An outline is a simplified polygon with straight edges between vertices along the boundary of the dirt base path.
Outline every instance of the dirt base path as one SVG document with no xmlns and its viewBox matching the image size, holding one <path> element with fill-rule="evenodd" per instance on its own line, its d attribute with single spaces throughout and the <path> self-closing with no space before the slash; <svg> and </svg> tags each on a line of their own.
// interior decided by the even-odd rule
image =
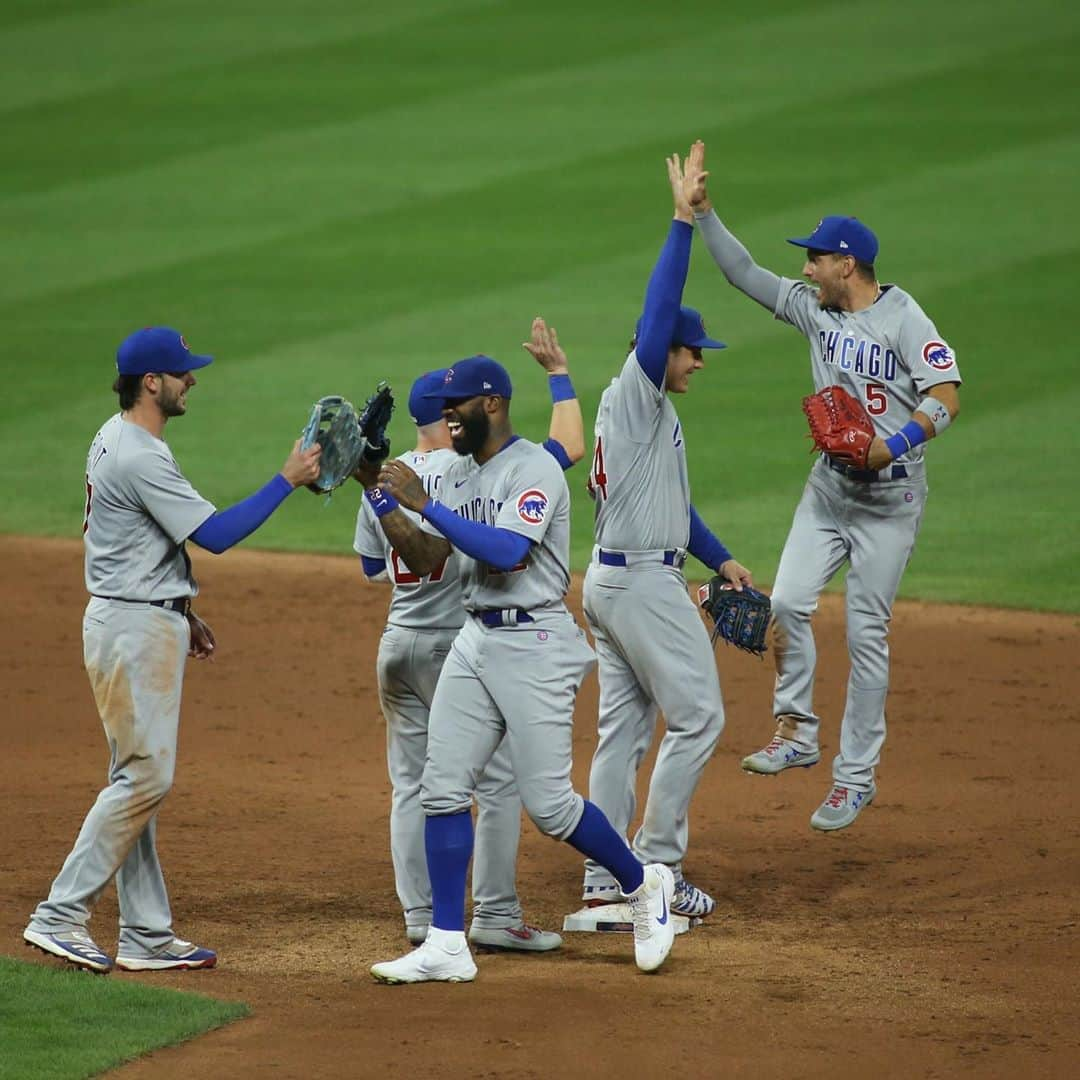
<svg viewBox="0 0 1080 1080">
<path fill-rule="evenodd" d="M 875 802 L 851 829 L 831 836 L 813 833 L 807 820 L 829 787 L 847 670 L 841 605 L 828 597 L 817 620 L 823 765 L 774 779 L 744 775 L 738 760 L 770 737 L 771 665 L 726 648 L 718 651 L 729 723 L 694 801 L 687 875 L 717 895 L 720 909 L 707 925 L 679 939 L 667 966 L 654 978 L 636 973 L 630 940 L 621 935 L 572 935 L 559 955 L 482 957 L 475 985 L 385 988 L 371 982 L 367 966 L 405 951 L 388 852 L 388 784 L 372 666 L 387 594 L 362 582 L 354 560 L 237 552 L 218 559 L 196 553 L 201 612 L 218 633 L 218 659 L 188 666 L 176 784 L 160 816 L 159 843 L 179 933 L 221 952 L 214 972 L 116 975 L 250 1002 L 254 1018 L 124 1068 L 121 1077 L 173 1078 L 426 1076 L 524 1078 L 633 1076 L 826 1077 L 1064 1076 L 1080 1057 L 1076 1022 L 1080 845 L 1076 768 L 1080 758 L 1080 619 L 900 603 L 894 617 L 890 729 Z M 1 657 L 3 747 L 0 951 L 27 958 L 20 933 L 67 852 L 103 780 L 108 755 L 81 662 L 81 544 L 0 537 L 0 574 L 5 600 Z M 529 920 L 553 929 L 579 904 L 580 866 L 573 852 L 528 828 L 523 835 L 518 882 Z M 574 778 L 583 791 L 595 738 L 596 678 L 579 697 Z M 91 925 L 99 945 L 115 946 L 116 897 L 109 889 Z"/>
</svg>

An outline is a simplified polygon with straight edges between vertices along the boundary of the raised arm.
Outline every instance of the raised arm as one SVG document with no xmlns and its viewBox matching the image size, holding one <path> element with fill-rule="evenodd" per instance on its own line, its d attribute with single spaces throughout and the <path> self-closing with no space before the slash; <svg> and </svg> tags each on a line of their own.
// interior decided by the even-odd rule
<svg viewBox="0 0 1080 1080">
<path fill-rule="evenodd" d="M 548 326 L 543 318 L 538 316 L 533 320 L 530 341 L 523 343 L 524 347 L 548 373 L 553 406 L 548 438 L 543 445 L 559 462 L 565 471 L 583 457 L 585 452 L 584 428 L 581 408 L 570 380 L 567 357 L 559 342 L 555 328 Z"/>
<path fill-rule="evenodd" d="M 687 160 L 682 177 L 684 198 L 692 210 L 694 220 L 711 255 L 729 282 L 773 313 L 780 293 L 780 279 L 778 275 L 756 264 L 748 251 L 723 224 L 714 211 L 707 189 L 708 172 L 704 168 L 705 145 L 700 140 L 695 143 Z"/>
<path fill-rule="evenodd" d="M 678 316 L 688 270 L 692 237 L 693 214 L 684 194 L 683 166 L 677 154 L 665 159 L 674 201 L 674 218 L 667 237 L 647 286 L 643 313 L 638 325 L 636 345 L 637 359 L 642 369 L 656 387 L 663 389 L 669 351 Z"/>
</svg>

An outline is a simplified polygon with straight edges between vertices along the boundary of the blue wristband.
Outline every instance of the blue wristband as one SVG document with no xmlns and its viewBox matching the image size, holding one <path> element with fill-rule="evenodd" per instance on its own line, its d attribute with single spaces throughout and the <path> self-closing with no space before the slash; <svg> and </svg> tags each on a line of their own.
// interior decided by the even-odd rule
<svg viewBox="0 0 1080 1080">
<path fill-rule="evenodd" d="M 400 505 L 393 495 L 379 487 L 364 490 L 364 495 L 377 517 L 380 518 L 397 509 Z"/>
<path fill-rule="evenodd" d="M 551 374 L 549 378 L 549 388 L 553 404 L 574 399 L 576 395 L 569 374 Z"/>
<path fill-rule="evenodd" d="M 913 419 L 908 421 L 900 431 L 885 440 L 894 460 L 921 444 L 927 441 L 927 434 L 918 421 Z"/>
</svg>

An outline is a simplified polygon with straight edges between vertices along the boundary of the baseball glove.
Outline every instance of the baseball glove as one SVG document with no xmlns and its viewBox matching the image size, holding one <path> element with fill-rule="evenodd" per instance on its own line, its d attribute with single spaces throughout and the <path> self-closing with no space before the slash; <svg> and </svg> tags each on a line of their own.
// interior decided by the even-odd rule
<svg viewBox="0 0 1080 1080">
<path fill-rule="evenodd" d="M 715 623 L 710 640 L 716 642 L 717 636 L 741 649 L 762 656 L 766 650 L 766 635 L 771 617 L 771 604 L 768 596 L 748 586 L 737 592 L 724 578 L 717 575 L 700 587 L 698 593 L 699 604 Z"/>
<path fill-rule="evenodd" d="M 314 404 L 301 437 L 301 449 L 308 449 L 317 442 L 322 448 L 319 477 L 307 487 L 316 493 L 328 494 L 347 481 L 363 460 L 376 464 L 388 456 L 390 443 L 385 431 L 394 407 L 392 393 L 386 383 L 380 383 L 375 393 L 368 400 L 359 416 L 351 402 L 338 395 L 323 396 Z"/>
<path fill-rule="evenodd" d="M 385 433 L 394 409 L 394 399 L 389 385 L 380 381 L 374 394 L 368 398 L 358 420 L 358 426 L 366 444 L 361 455 L 363 459 L 370 464 L 377 464 L 389 457 L 390 441 Z"/>
<path fill-rule="evenodd" d="M 833 385 L 803 399 L 802 408 L 809 422 L 810 434 L 816 448 L 824 452 L 836 461 L 860 470 L 866 470 L 870 447 L 876 433 L 872 422 L 862 403 L 842 386 Z"/>
</svg>

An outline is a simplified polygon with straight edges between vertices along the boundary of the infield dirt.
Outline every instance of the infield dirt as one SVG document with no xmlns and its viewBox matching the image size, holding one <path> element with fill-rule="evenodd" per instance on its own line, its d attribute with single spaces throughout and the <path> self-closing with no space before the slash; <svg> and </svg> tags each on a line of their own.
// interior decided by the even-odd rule
<svg viewBox="0 0 1080 1080">
<path fill-rule="evenodd" d="M 827 596 L 817 619 L 819 710 L 823 717 L 823 764 L 773 779 L 742 774 L 738 760 L 770 738 L 772 666 L 730 649 L 718 651 L 728 725 L 694 800 L 687 876 L 718 897 L 718 910 L 705 925 L 680 938 L 659 975 L 640 975 L 624 935 L 569 935 L 562 952 L 544 957 L 481 955 L 475 984 L 389 988 L 373 983 L 368 966 L 406 951 L 387 847 L 389 791 L 373 667 L 388 594 L 362 581 L 356 559 L 237 552 L 218 559 L 196 552 L 200 612 L 218 633 L 216 662 L 188 662 L 176 782 L 159 818 L 159 845 L 179 934 L 220 951 L 219 968 L 209 972 L 112 975 L 250 1002 L 252 1018 L 124 1067 L 116 1076 L 170 1078 L 425 1076 L 523 1078 L 677 1075 L 681 1077 L 1053 1077 L 1070 1075 L 1080 1054 L 1077 1025 L 1080 824 L 1075 769 L 1080 759 L 1080 618 L 900 602 L 893 617 L 889 732 L 875 802 L 848 831 L 824 836 L 809 830 L 808 817 L 828 790 L 847 673 L 841 600 Z M 104 778 L 108 755 L 81 659 L 82 549 L 77 542 L 1 537 L 4 784 L 1 789 L 3 897 L 0 950 L 22 958 L 21 928 L 62 862 Z M 579 904 L 580 865 L 575 853 L 524 826 L 518 884 L 529 921 L 553 929 Z M 596 682 L 592 676 L 578 699 L 574 775 L 583 792 L 595 738 Z M 96 910 L 90 931 L 107 950 L 116 944 L 116 894 L 110 889 Z M 580 619 L 580 581 L 570 597 Z"/>
</svg>

